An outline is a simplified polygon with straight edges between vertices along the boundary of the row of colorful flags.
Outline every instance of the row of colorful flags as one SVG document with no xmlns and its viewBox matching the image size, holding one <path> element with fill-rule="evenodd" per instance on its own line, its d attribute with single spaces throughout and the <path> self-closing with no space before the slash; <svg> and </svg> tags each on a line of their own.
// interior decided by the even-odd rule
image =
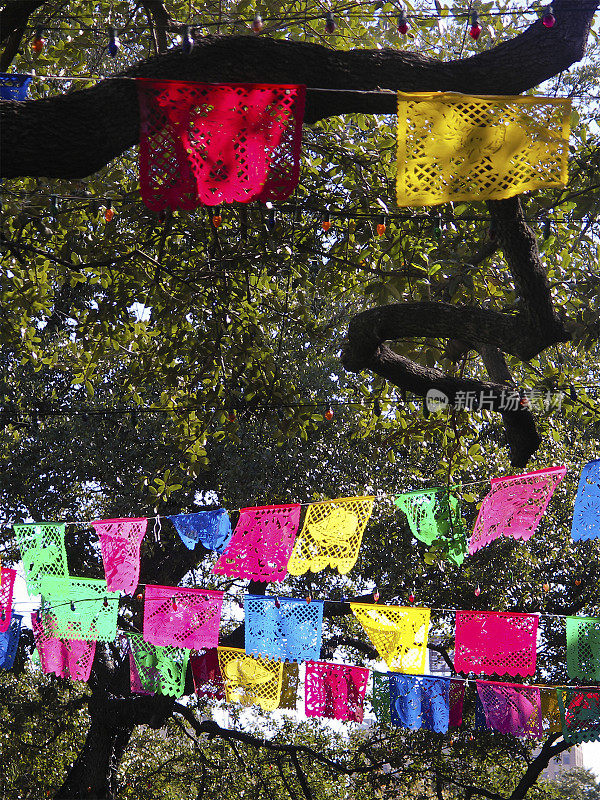
<svg viewBox="0 0 600 800">
<path fill-rule="evenodd" d="M 306 86 L 295 85 L 245 84 L 212 84 L 166 80 L 137 79 L 140 108 L 140 183 L 143 202 L 154 211 L 179 208 L 190 210 L 202 203 L 209 206 L 235 202 L 276 202 L 286 200 L 298 185 Z M 397 202 L 399 206 L 432 205 L 452 201 L 503 199 L 528 190 L 566 184 L 571 105 L 570 99 L 514 96 L 472 96 L 449 92 L 398 94 L 397 159 Z"/>
<path fill-rule="evenodd" d="M 42 594 L 42 608 L 34 614 L 32 624 L 43 669 L 79 680 L 88 680 L 97 641 L 118 641 L 117 618 L 121 591 L 132 595 L 139 582 L 139 549 L 147 527 L 147 518 L 129 518 L 91 522 L 98 535 L 107 579 L 83 579 L 68 574 L 64 523 L 35 523 L 15 525 L 29 592 Z M 300 528 L 301 504 L 241 509 L 235 531 L 225 508 L 169 517 L 187 547 L 194 548 L 198 542 L 221 553 L 214 570 L 217 574 L 279 581 L 286 575 L 333 566 L 345 573 L 356 560 L 361 539 L 373 508 L 374 497 L 358 497 L 311 503 Z M 143 631 L 128 638 L 133 686 L 141 690 L 182 694 L 191 650 L 217 649 L 224 592 L 187 587 L 146 585 L 144 595 Z M 272 687 L 266 673 L 302 662 L 320 665 L 323 601 L 248 594 L 245 599 L 245 649 L 227 662 L 226 648 L 218 648 L 223 676 L 263 675 L 258 684 Z M 535 673 L 538 615 L 483 611 L 456 611 L 454 668 L 463 674 L 526 676 Z M 526 541 L 535 530 L 566 467 L 553 467 L 524 475 L 492 480 L 491 491 L 483 500 L 468 550 L 473 552 L 503 535 Z M 397 675 L 424 676 L 431 609 L 351 603 L 351 609 L 389 670 L 396 690 L 402 683 Z M 450 541 L 465 534 L 456 493 L 442 488 L 398 495 L 394 502 L 406 513 L 412 532 L 428 544 L 440 537 Z M 567 669 L 572 680 L 600 682 L 600 620 L 582 617 L 566 618 Z M 573 539 L 587 539 L 600 534 L 600 460 L 585 465 L 579 483 L 572 528 Z M 0 666 L 11 669 L 23 619 L 11 609 L 16 570 L 0 569 Z M 284 671 L 275 682 L 279 690 L 267 702 L 279 708 Z"/>
<path fill-rule="evenodd" d="M 375 496 L 333 499 L 309 504 L 301 526 L 302 505 L 298 503 L 242 508 L 234 530 L 228 512 L 223 508 L 169 516 L 184 545 L 192 550 L 199 543 L 220 555 L 212 571 L 217 575 L 266 582 L 282 582 L 287 574 L 298 575 L 330 568 L 344 575 L 356 564 L 364 531 L 372 514 Z M 427 545 L 439 544 L 458 565 L 467 553 L 472 554 L 503 536 L 526 541 L 533 535 L 548 506 L 554 490 L 566 473 L 566 466 L 556 466 L 520 475 L 492 479 L 490 492 L 483 499 L 473 531 L 467 544 L 466 526 L 461 516 L 457 490 L 440 487 L 395 495 L 395 504 L 406 516 L 413 535 Z M 87 588 L 95 595 L 120 591 L 132 595 L 138 585 L 141 544 L 147 529 L 147 518 L 121 518 L 90 522 L 98 535 L 106 579 L 104 583 L 83 580 L 69 575 L 65 542 L 65 523 L 44 522 L 13 525 L 21 553 L 29 592 L 50 597 L 78 595 Z M 575 541 L 600 536 L 600 460 L 585 465 L 581 475 L 574 509 L 572 536 Z M 1 595 L 3 612 L 9 613 L 10 603 Z"/>
</svg>

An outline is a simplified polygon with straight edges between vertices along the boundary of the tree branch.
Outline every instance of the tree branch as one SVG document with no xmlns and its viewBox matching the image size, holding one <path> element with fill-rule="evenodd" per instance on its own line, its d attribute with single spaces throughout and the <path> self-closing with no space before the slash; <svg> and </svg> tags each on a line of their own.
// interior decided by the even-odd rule
<svg viewBox="0 0 600 800">
<path fill-rule="evenodd" d="M 507 313 L 484 308 L 427 302 L 394 304 L 364 311 L 352 319 L 343 351 L 342 362 L 347 370 L 357 373 L 367 368 L 399 387 L 424 397 L 433 389 L 443 393 L 451 405 L 460 405 L 457 401 L 458 393 L 473 392 L 476 399 L 485 396 L 487 409 L 501 412 L 506 403 L 507 388 L 512 382 L 502 351 L 528 361 L 552 344 L 570 340 L 571 333 L 553 307 L 550 286 L 540 258 L 535 237 L 525 219 L 519 197 L 489 203 L 490 210 L 497 223 L 498 238 L 520 297 L 519 311 Z M 479 352 L 493 382 L 447 376 L 441 370 L 424 367 L 394 352 L 386 342 L 415 337 L 451 339 L 450 349 L 463 353 L 473 348 Z M 527 408 L 502 411 L 513 466 L 524 467 L 541 442 L 532 415 Z"/>
<path fill-rule="evenodd" d="M 187 55 L 179 48 L 137 64 L 122 72 L 123 78 L 140 77 L 213 82 L 256 82 L 306 84 L 309 88 L 305 118 L 308 123 L 334 115 L 346 113 L 395 113 L 396 106 L 395 91 L 381 93 L 380 89 L 415 91 L 444 90 L 492 94 L 521 93 L 558 73 L 582 58 L 597 2 L 579 3 L 574 0 L 559 0 L 553 5 L 558 24 L 547 30 L 539 20 L 515 38 L 469 58 L 446 62 L 417 53 L 399 52 L 391 49 L 335 51 L 316 44 L 247 36 L 209 36 L 197 39 L 192 53 Z M 76 178 L 90 175 L 139 141 L 139 114 L 134 81 L 117 78 L 105 79 L 94 87 L 51 98 L 24 103 L 0 101 L 0 122 L 2 130 L 1 173 L 4 177 L 29 176 Z M 336 91 L 310 91 L 317 87 Z"/>
</svg>

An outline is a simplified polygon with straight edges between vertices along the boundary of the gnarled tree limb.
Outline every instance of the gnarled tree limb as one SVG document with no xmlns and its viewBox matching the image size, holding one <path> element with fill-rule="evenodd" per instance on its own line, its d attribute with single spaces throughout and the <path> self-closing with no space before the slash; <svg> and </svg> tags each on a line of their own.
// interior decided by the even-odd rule
<svg viewBox="0 0 600 800">
<path fill-rule="evenodd" d="M 399 52 L 391 49 L 335 51 L 313 43 L 270 39 L 263 36 L 209 36 L 198 39 L 191 54 L 184 54 L 181 47 L 134 65 L 122 73 L 123 78 L 141 77 L 214 82 L 258 82 L 305 84 L 309 87 L 305 119 L 309 122 L 344 113 L 395 113 L 396 93 L 376 91 L 382 89 L 414 91 L 449 90 L 483 94 L 520 93 L 559 73 L 584 56 L 586 41 L 597 3 L 560 0 L 553 5 L 558 24 L 547 30 L 539 20 L 519 36 L 472 57 L 446 62 L 417 53 Z M 1 173 L 4 177 L 37 176 L 78 179 L 96 171 L 139 141 L 139 115 L 134 81 L 117 78 L 105 79 L 93 88 L 26 103 L 0 101 L 0 127 L 2 131 Z M 310 91 L 313 87 L 336 91 Z"/>
<path fill-rule="evenodd" d="M 342 357 L 343 365 L 351 371 L 371 370 L 395 385 L 424 397 L 432 388 L 446 395 L 450 405 L 461 405 L 458 401 L 467 392 L 473 392 L 475 397 L 485 396 L 487 410 L 502 411 L 513 466 L 523 467 L 541 442 L 532 415 L 527 408 L 505 410 L 507 389 L 512 380 L 502 353 L 509 353 L 525 361 L 534 357 L 552 344 L 569 341 L 571 334 L 565 322 L 553 307 L 550 286 L 540 258 L 535 237 L 525 219 L 519 198 L 489 202 L 490 211 L 497 224 L 497 236 L 520 298 L 520 310 L 510 313 L 476 307 L 427 302 L 393 304 L 362 312 L 351 321 Z M 479 352 L 492 382 L 447 376 L 439 370 L 425 367 L 394 352 L 387 342 L 416 336 L 450 339 L 454 348 L 460 342 L 457 352 L 463 353 L 471 349 Z"/>
</svg>

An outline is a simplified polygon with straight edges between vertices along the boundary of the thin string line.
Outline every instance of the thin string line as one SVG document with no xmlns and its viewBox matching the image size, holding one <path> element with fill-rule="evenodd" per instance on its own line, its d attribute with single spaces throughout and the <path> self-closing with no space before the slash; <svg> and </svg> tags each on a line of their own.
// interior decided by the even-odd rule
<svg viewBox="0 0 600 800">
<path fill-rule="evenodd" d="M 24 76 L 38 80 L 79 81 L 105 81 L 112 80 L 135 81 L 140 79 L 136 77 L 116 74 L 102 75 L 58 75 L 40 74 L 35 72 L 25 73 L 7 73 L 8 77 L 15 76 Z M 349 89 L 306 86 L 307 91 L 314 92 L 335 93 L 386 96 L 394 97 L 398 90 L 392 89 Z M 569 95 L 559 98 L 553 95 L 536 95 L 532 97 L 525 95 L 516 95 L 517 98 L 530 99 L 541 98 L 548 101 L 562 102 L 573 97 L 598 99 L 599 95 L 588 92 L 579 92 L 574 95 Z M 433 92 L 433 94 L 454 94 L 467 97 L 479 96 L 462 92 L 449 90 L 444 92 Z M 223 82 L 202 81 L 203 84 L 210 86 L 222 86 Z M 166 78 L 152 78 L 158 82 L 171 80 Z M 189 81 L 177 81 L 184 84 Z"/>
<path fill-rule="evenodd" d="M 47 525 L 78 525 L 91 527 L 95 524 L 105 523 L 128 522 L 134 520 L 165 520 L 175 516 L 185 516 L 204 513 L 223 509 L 231 514 L 246 510 L 260 509 L 268 506 L 245 506 L 241 508 L 227 508 L 220 506 L 168 515 L 157 515 L 142 517 L 128 517 L 87 520 L 61 520 L 30 522 L 5 522 L 4 524 L 14 526 L 28 526 L 32 528 Z M 489 483 L 489 478 L 475 481 L 453 484 L 449 489 L 445 486 L 437 486 L 405 490 L 391 493 L 387 492 L 365 495 L 356 495 L 360 499 L 373 499 L 374 503 L 389 500 L 394 500 L 399 494 L 424 493 L 434 491 L 459 491 L 463 488 Z M 348 497 L 300 502 L 294 502 L 274 504 L 283 508 L 294 506 L 308 507 L 313 505 L 342 503 L 346 500 L 354 500 L 356 497 Z M 30 538 L 34 538 L 36 534 L 32 533 Z"/>
<path fill-rule="evenodd" d="M 560 614 L 538 611 L 523 612 L 491 611 L 487 609 L 464 609 L 411 605 L 400 608 L 419 611 L 430 611 L 442 614 L 449 613 L 485 613 L 536 616 L 542 618 L 567 619 L 571 618 L 584 619 L 590 619 L 586 616 Z M 328 604 L 352 606 L 353 605 L 366 605 L 374 609 L 379 608 L 383 609 L 395 607 L 390 605 L 349 600 L 337 600 L 328 598 L 320 599 L 311 597 L 310 601 L 290 595 L 275 594 L 262 596 L 261 594 L 260 599 L 271 600 L 295 600 L 309 604 L 313 602 Z M 181 594 L 158 595 L 151 598 L 143 597 L 144 604 L 153 601 L 176 600 L 187 592 L 188 596 L 196 596 L 202 594 L 220 593 L 222 601 L 232 603 L 239 607 L 239 601 L 235 596 L 224 591 L 217 590 L 201 589 L 194 591 L 194 587 L 172 587 L 178 590 Z M 38 607 L 30 609 L 45 612 L 65 606 L 91 602 L 104 603 L 105 595 L 68 600 L 50 605 L 44 602 Z M 12 607 L 33 605 L 35 601 L 15 601 Z M 122 597 L 106 597 L 109 605 Z M 140 597 L 129 595 L 132 601 L 142 602 Z M 138 588 L 149 586 L 148 584 L 140 584 Z"/>
</svg>

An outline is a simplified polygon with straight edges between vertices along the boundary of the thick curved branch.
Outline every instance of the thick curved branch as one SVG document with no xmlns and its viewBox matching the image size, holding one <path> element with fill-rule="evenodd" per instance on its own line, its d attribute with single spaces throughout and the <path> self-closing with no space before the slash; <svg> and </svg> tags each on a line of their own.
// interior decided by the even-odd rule
<svg viewBox="0 0 600 800">
<path fill-rule="evenodd" d="M 186 56 L 179 47 L 126 69 L 122 76 L 215 82 L 256 82 L 306 84 L 309 88 L 305 118 L 309 122 L 344 113 L 395 113 L 396 94 L 377 91 L 383 89 L 414 91 L 443 90 L 486 94 L 521 93 L 565 69 L 582 58 L 597 2 L 579 3 L 574 0 L 559 0 L 553 5 L 558 24 L 547 30 L 539 20 L 518 37 L 469 58 L 446 62 L 417 53 L 399 52 L 391 49 L 335 51 L 313 43 L 271 39 L 263 36 L 206 37 L 198 39 L 192 53 Z M 1 172 L 4 177 L 35 176 L 78 178 L 90 175 L 139 141 L 139 116 L 135 84 L 132 80 L 104 79 L 96 87 L 50 98 L 23 103 L 0 101 L 0 123 L 2 131 Z M 310 91 L 313 86 L 337 91 Z"/>
<path fill-rule="evenodd" d="M 553 307 L 550 286 L 540 258 L 535 237 L 525 219 L 519 198 L 489 202 L 490 211 L 497 224 L 497 236 L 519 296 L 519 311 L 508 313 L 476 307 L 427 302 L 394 304 L 362 312 L 351 320 L 342 358 L 345 368 L 353 372 L 371 370 L 395 385 L 423 397 L 432 389 L 444 393 L 450 405 L 460 406 L 459 399 L 468 395 L 476 400 L 484 397 L 486 410 L 502 412 L 513 466 L 524 467 L 541 442 L 532 414 L 525 408 L 511 408 L 507 401 L 507 389 L 513 382 L 502 353 L 509 353 L 525 361 L 534 357 L 552 344 L 571 340 L 571 334 L 566 323 Z M 492 382 L 447 376 L 441 370 L 424 367 L 394 352 L 387 342 L 414 337 L 450 339 L 448 350 L 462 355 L 470 349 L 478 350 Z"/>
</svg>

